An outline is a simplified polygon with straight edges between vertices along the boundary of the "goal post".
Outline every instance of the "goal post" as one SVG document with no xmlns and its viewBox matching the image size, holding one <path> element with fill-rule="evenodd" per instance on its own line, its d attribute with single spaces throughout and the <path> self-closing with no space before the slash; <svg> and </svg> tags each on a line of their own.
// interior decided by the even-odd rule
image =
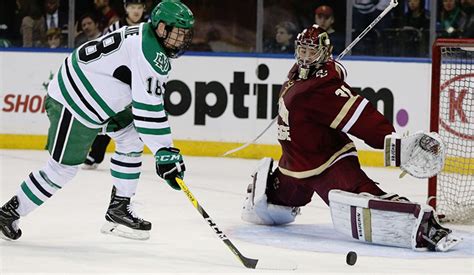
<svg viewBox="0 0 474 275">
<path fill-rule="evenodd" d="M 447 222 L 472 224 L 474 220 L 474 39 L 438 39 L 433 43 L 432 54 L 432 74 L 431 99 L 430 130 L 439 133 L 446 145 L 446 162 L 443 171 L 436 176 L 429 179 L 428 186 L 428 203 L 436 209 L 441 219 Z"/>
</svg>

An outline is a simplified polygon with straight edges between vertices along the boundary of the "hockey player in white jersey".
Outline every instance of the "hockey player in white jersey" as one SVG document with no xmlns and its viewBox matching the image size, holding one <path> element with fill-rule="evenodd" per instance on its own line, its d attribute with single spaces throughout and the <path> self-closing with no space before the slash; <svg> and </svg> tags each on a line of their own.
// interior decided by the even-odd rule
<svg viewBox="0 0 474 275">
<path fill-rule="evenodd" d="M 79 47 L 66 58 L 48 88 L 48 95 L 45 105 L 50 123 L 47 146 L 50 156 L 45 166 L 38 170 L 30 173 L 21 184 L 17 192 L 0 210 L 0 237 L 11 240 L 18 239 L 22 233 L 18 225 L 20 217 L 27 215 L 45 202 L 76 175 L 79 165 L 83 163 L 91 145 L 98 133 L 106 131 L 116 142 L 116 150 L 112 157 L 110 166 L 114 184 L 110 204 L 106 214 L 106 222 L 102 228 L 102 232 L 135 239 L 148 239 L 151 223 L 138 217 L 131 207 L 130 201 L 136 191 L 141 169 L 141 156 L 145 144 L 156 157 L 156 173 L 175 189 L 180 189 L 174 178 L 184 176 L 185 166 L 179 150 L 173 147 L 170 126 L 164 109 L 162 96 L 171 66 L 169 58 L 176 58 L 188 47 L 192 39 L 194 16 L 187 6 L 176 0 L 164 0 L 155 7 L 151 14 L 151 22 L 125 28 L 86 43 Z"/>
<path fill-rule="evenodd" d="M 104 34 L 111 33 L 125 26 L 136 26 L 145 21 L 144 15 L 145 11 L 145 0 L 123 0 L 126 15 L 122 18 L 109 26 L 104 32 Z M 90 151 L 86 159 L 82 168 L 87 170 L 96 169 L 98 166 L 104 159 L 107 147 L 110 142 L 111 138 L 107 135 L 100 134 L 96 138 L 93 143 Z"/>
</svg>

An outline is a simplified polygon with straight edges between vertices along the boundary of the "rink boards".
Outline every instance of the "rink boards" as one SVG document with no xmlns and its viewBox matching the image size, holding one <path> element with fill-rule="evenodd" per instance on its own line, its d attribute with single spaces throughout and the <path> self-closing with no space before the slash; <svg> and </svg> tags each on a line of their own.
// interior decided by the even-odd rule
<svg viewBox="0 0 474 275">
<path fill-rule="evenodd" d="M 254 138 L 266 127 L 277 113 L 277 103 L 279 90 L 293 61 L 290 57 L 270 58 L 266 56 L 211 56 L 199 55 L 186 55 L 172 62 L 172 69 L 167 87 L 166 99 L 172 131 L 177 146 L 189 155 L 217 156 Z M 48 83 L 68 53 L 54 52 L 0 51 L 0 83 L 1 105 L 0 148 L 43 149 L 49 123 L 44 112 L 43 103 Z M 347 83 L 371 102 L 392 122 L 400 133 L 429 129 L 430 91 L 431 85 L 431 66 L 429 62 L 386 60 L 351 60 L 342 61 L 348 72 Z M 276 127 L 273 126 L 255 145 L 237 153 L 233 156 L 249 158 L 257 158 L 265 156 L 279 157 L 280 151 L 277 141 Z M 382 166 L 381 152 L 371 149 L 358 140 L 356 142 L 363 165 Z M 468 96 L 463 98 L 464 102 L 459 103 L 459 97 L 453 96 L 457 103 L 453 120 L 462 119 L 457 115 L 464 104 L 472 104 L 472 88 Z M 452 125 L 466 124 L 474 123 L 474 121 L 454 121 Z M 473 135 L 468 132 L 462 134 Z"/>
</svg>

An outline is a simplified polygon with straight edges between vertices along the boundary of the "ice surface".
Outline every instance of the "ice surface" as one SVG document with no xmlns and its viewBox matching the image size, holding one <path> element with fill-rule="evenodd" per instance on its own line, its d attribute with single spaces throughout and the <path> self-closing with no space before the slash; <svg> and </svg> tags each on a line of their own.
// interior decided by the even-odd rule
<svg viewBox="0 0 474 275">
<path fill-rule="evenodd" d="M 94 171 L 80 170 L 76 178 L 38 209 L 20 221 L 23 235 L 18 241 L 11 242 L 0 240 L 0 274 L 19 273 L 120 273 L 124 274 L 141 273 L 175 273 L 228 274 L 251 273 L 286 274 L 303 273 L 320 274 L 324 273 L 337 274 L 349 273 L 370 274 L 394 273 L 401 274 L 474 274 L 473 237 L 474 228 L 470 226 L 454 226 L 466 240 L 454 251 L 442 254 L 436 253 L 416 253 L 411 250 L 362 244 L 346 238 L 332 231 L 329 208 L 317 197 L 304 209 L 294 225 L 278 228 L 257 226 L 244 223 L 240 219 L 240 211 L 246 188 L 250 180 L 250 173 L 259 160 L 189 157 L 185 157 L 187 169 L 185 181 L 201 205 L 243 254 L 247 257 L 279 262 L 289 258 L 298 265 L 297 271 L 285 272 L 246 270 L 228 249 L 216 236 L 183 194 L 172 189 L 155 175 L 152 155 L 145 155 L 141 180 L 135 200 L 138 214 L 154 223 L 149 241 L 135 241 L 102 234 L 99 231 L 104 219 L 112 184 L 107 161 Z M 2 204 L 12 196 L 30 171 L 41 168 L 48 156 L 45 151 L 0 150 L 0 199 Z M 426 181 L 408 177 L 398 180 L 399 170 L 378 168 L 364 168 L 368 175 L 380 183 L 383 190 L 398 193 L 416 201 L 425 201 L 427 185 Z M 345 264 L 345 255 L 352 250 L 360 254 L 357 262 L 353 267 Z"/>
</svg>

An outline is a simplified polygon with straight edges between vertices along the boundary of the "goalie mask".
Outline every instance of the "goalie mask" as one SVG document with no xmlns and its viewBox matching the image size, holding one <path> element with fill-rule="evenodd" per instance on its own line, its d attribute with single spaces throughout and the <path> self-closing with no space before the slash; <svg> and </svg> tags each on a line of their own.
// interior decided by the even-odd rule
<svg viewBox="0 0 474 275">
<path fill-rule="evenodd" d="M 328 61 L 332 52 L 332 46 L 327 32 L 316 24 L 315 24 L 299 33 L 295 42 L 295 55 L 298 66 L 299 77 L 302 79 L 307 79 L 310 74 L 317 68 Z"/>
<path fill-rule="evenodd" d="M 151 14 L 151 24 L 155 30 L 160 27 L 160 23 L 164 23 L 165 29 L 162 36 L 158 36 L 158 39 L 165 49 L 167 56 L 171 58 L 176 58 L 185 52 L 191 43 L 193 36 L 194 18 L 193 14 L 189 8 L 178 0 L 162 0 L 153 10 Z"/>
</svg>

